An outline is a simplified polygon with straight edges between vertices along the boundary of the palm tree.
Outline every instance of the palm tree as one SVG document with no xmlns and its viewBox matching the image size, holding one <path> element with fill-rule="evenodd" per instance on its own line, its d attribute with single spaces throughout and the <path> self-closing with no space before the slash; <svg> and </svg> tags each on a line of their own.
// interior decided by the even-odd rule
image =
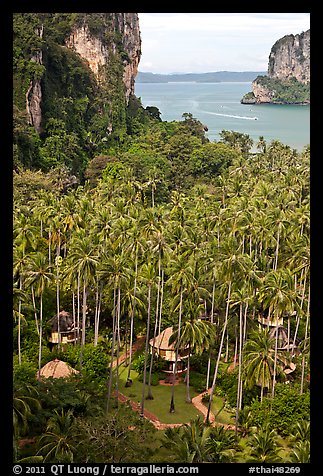
<svg viewBox="0 0 323 476">
<path fill-rule="evenodd" d="M 231 431 L 226 429 L 222 426 L 219 426 L 212 428 L 210 437 L 207 443 L 207 448 L 209 457 L 209 461 L 217 463 L 229 463 L 233 461 L 235 452 L 235 449 L 237 445 L 235 437 Z"/>
<path fill-rule="evenodd" d="M 131 238 L 127 244 L 125 251 L 127 251 L 134 255 L 134 274 L 133 295 L 132 308 L 131 312 L 130 325 L 130 331 L 129 354 L 129 358 L 127 379 L 126 384 L 127 386 L 131 385 L 131 381 L 130 376 L 132 361 L 132 347 L 133 343 L 134 323 L 136 301 L 138 270 L 138 265 L 139 253 L 143 253 L 145 244 L 141 236 L 141 230 L 133 219 L 133 227 L 131 233 Z"/>
<path fill-rule="evenodd" d="M 184 290 L 191 286 L 194 280 L 192 267 L 190 262 L 188 261 L 186 253 L 183 253 L 170 261 L 169 266 L 169 271 L 170 277 L 168 281 L 172 286 L 172 291 L 175 296 L 175 302 L 179 309 L 178 314 L 177 333 L 177 342 L 175 354 L 175 360 L 173 370 L 172 389 L 172 393 L 170 405 L 170 414 L 175 411 L 174 397 L 175 391 L 175 383 L 179 350 L 179 344 L 181 340 L 181 332 L 182 310 Z M 178 302 L 178 293 L 179 295 L 179 305 Z"/>
<path fill-rule="evenodd" d="M 183 322 L 180 339 L 178 345 L 181 350 L 188 349 L 187 360 L 186 385 L 186 403 L 191 403 L 190 390 L 189 384 L 190 380 L 190 357 L 191 353 L 201 355 L 203 351 L 209 348 L 214 340 L 215 336 L 215 326 L 208 321 L 198 320 L 198 307 L 194 306 L 192 310 L 192 303 L 190 303 L 190 319 Z M 177 347 L 178 332 L 175 328 L 174 334 L 169 338 L 169 343 L 175 342 Z"/>
<path fill-rule="evenodd" d="M 13 235 L 15 243 L 20 243 L 25 251 L 36 250 L 37 234 L 37 229 L 32 223 L 31 218 L 21 213 L 14 219 Z"/>
<path fill-rule="evenodd" d="M 82 373 L 82 358 L 83 348 L 85 343 L 86 319 L 87 303 L 88 287 L 95 274 L 99 259 L 97 252 L 93 243 L 92 237 L 89 235 L 87 236 L 83 233 L 77 236 L 71 245 L 71 250 L 69 254 L 69 257 L 72 263 L 73 268 L 79 273 L 80 281 L 83 282 L 82 318 L 82 332 L 81 337 L 80 360 L 80 370 Z"/>
<path fill-rule="evenodd" d="M 19 366 L 21 363 L 21 324 L 22 312 L 21 314 L 22 301 L 26 299 L 26 294 L 24 291 L 24 285 L 26 270 L 28 263 L 29 256 L 25 254 L 25 248 L 21 245 L 14 245 L 13 252 L 13 269 L 14 277 L 18 278 L 19 286 L 19 291 L 16 287 L 16 294 L 18 297 L 18 308 L 17 312 L 18 320 L 18 358 Z"/>
<path fill-rule="evenodd" d="M 72 409 L 67 410 L 66 412 L 62 409 L 60 413 L 55 408 L 53 416 L 49 418 L 46 429 L 46 431 L 40 438 L 38 443 L 40 447 L 37 454 L 44 454 L 44 462 L 72 463 L 76 449 L 72 441 L 73 429 L 73 422 L 74 418 Z"/>
<path fill-rule="evenodd" d="M 271 389 L 273 383 L 272 376 L 274 372 L 275 362 L 275 339 L 271 337 L 269 329 L 265 328 L 252 331 L 243 348 L 244 362 L 243 375 L 246 387 L 252 388 L 255 384 L 261 386 L 261 402 L 263 398 L 265 388 Z M 276 362 L 281 363 L 282 367 L 286 361 L 286 357 L 283 351 L 277 351 L 276 356 Z M 277 370 L 280 370 L 279 365 Z"/>
<path fill-rule="evenodd" d="M 296 302 L 296 297 L 293 284 L 293 277 L 291 272 L 288 268 L 270 272 L 266 275 L 263 286 L 260 292 L 260 299 L 264 305 L 264 307 L 269 309 L 269 316 L 274 312 L 274 317 L 276 326 L 275 350 L 273 376 L 272 398 L 274 395 L 276 380 L 277 354 L 278 350 L 278 334 L 279 317 L 283 315 L 285 312 L 290 313 L 295 310 Z"/>
<path fill-rule="evenodd" d="M 177 428 L 167 428 L 162 441 L 162 446 L 170 450 L 175 456 L 175 461 L 190 463 L 202 463 L 209 462 L 209 449 L 208 444 L 210 440 L 211 428 L 203 424 L 203 420 L 199 417 Z"/>
<path fill-rule="evenodd" d="M 26 384 L 22 386 L 14 385 L 13 392 L 13 431 L 15 459 L 19 458 L 18 457 L 18 442 L 21 432 L 25 432 L 28 428 L 28 418 L 35 412 L 41 408 L 41 405 L 38 399 L 38 392 L 36 388 L 30 385 Z"/>
<path fill-rule="evenodd" d="M 106 412 L 108 413 L 109 409 L 112 387 L 113 372 L 114 362 L 115 344 L 117 341 L 116 358 L 116 393 L 118 397 L 118 374 L 119 359 L 120 337 L 121 296 L 121 288 L 124 280 L 128 280 L 130 272 L 126 264 L 126 255 L 118 252 L 118 244 L 115 242 L 110 242 L 112 257 L 107 251 L 101 255 L 101 262 L 98 271 L 99 278 L 103 281 L 107 280 L 109 286 L 113 286 L 113 300 L 112 323 L 112 339 L 111 356 L 108 391 Z M 118 398 L 116 400 L 118 405 Z"/>
<path fill-rule="evenodd" d="M 155 280 L 155 269 L 151 262 L 144 265 L 142 269 L 141 276 L 142 280 L 146 283 L 147 287 L 147 323 L 146 332 L 145 351 L 144 368 L 143 379 L 142 392 L 140 412 L 140 416 L 143 417 L 144 415 L 145 388 L 146 384 L 147 365 L 148 355 L 148 348 L 150 328 L 150 320 L 151 298 L 151 290 Z"/>
<path fill-rule="evenodd" d="M 224 278 L 227 289 L 226 305 L 225 318 L 223 326 L 219 350 L 214 372 L 207 412 L 206 421 L 209 422 L 209 417 L 211 409 L 213 395 L 215 387 L 218 370 L 223 346 L 224 338 L 227 328 L 232 286 L 233 280 L 238 278 L 245 270 L 249 264 L 250 258 L 243 255 L 237 254 L 238 247 L 235 238 L 231 237 L 223 246 L 221 251 L 222 267 L 221 273 Z"/>
<path fill-rule="evenodd" d="M 258 429 L 251 437 L 247 445 L 251 448 L 250 457 L 247 462 L 268 463 L 277 463 L 281 461 L 281 458 L 278 454 L 277 435 L 275 431 L 270 429 L 267 425 L 263 428 Z"/>
<path fill-rule="evenodd" d="M 292 463 L 310 463 L 310 441 L 306 440 L 307 441 L 303 441 L 299 440 L 292 449 L 290 459 Z"/>
<path fill-rule="evenodd" d="M 36 294 L 39 298 L 40 304 L 40 311 L 39 334 L 39 347 L 38 370 L 38 379 L 40 379 L 40 374 L 42 354 L 42 332 L 43 328 L 42 324 L 43 318 L 43 295 L 46 288 L 51 282 L 54 277 L 53 273 L 49 271 L 49 266 L 47 262 L 47 259 L 43 253 L 38 252 L 31 256 L 29 267 L 27 274 L 27 281 L 28 285 L 35 286 L 35 290 Z"/>
</svg>

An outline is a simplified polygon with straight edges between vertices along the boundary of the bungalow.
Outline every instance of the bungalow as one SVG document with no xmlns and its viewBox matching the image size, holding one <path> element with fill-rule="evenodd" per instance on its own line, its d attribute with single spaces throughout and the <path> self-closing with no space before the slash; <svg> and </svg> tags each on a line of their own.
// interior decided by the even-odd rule
<svg viewBox="0 0 323 476">
<path fill-rule="evenodd" d="M 153 352 L 160 357 L 165 360 L 168 364 L 167 369 L 163 371 L 167 374 L 170 379 L 174 371 L 174 367 L 176 359 L 176 347 L 175 343 L 169 343 L 169 340 L 173 333 L 173 327 L 168 327 L 162 331 L 159 335 L 149 341 L 151 354 Z M 186 367 L 186 360 L 188 356 L 188 350 L 187 349 L 183 350 L 179 350 L 177 362 L 176 376 L 178 376 L 187 370 Z"/>
<path fill-rule="evenodd" d="M 48 320 L 51 326 L 49 341 L 51 347 L 55 344 L 62 343 L 60 344 L 76 343 L 80 337 L 81 330 L 76 326 L 72 316 L 67 311 L 62 311 L 57 315 Z"/>
</svg>

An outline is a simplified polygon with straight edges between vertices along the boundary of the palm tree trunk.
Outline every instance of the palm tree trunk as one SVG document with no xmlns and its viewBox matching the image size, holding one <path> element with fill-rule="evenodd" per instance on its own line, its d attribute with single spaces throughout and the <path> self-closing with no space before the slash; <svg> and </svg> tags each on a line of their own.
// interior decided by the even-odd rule
<svg viewBox="0 0 323 476">
<path fill-rule="evenodd" d="M 272 398 L 274 397 L 276 381 L 276 373 L 277 363 L 278 345 L 278 315 L 276 312 L 276 331 L 275 342 L 274 361 L 273 377 L 272 386 Z"/>
<path fill-rule="evenodd" d="M 228 327 L 226 330 L 226 349 L 225 358 L 224 360 L 227 364 L 228 360 L 229 346 L 229 338 Z"/>
<path fill-rule="evenodd" d="M 243 308 L 242 303 L 240 303 L 239 324 L 239 357 L 238 378 L 237 397 L 236 410 L 235 429 L 236 437 L 237 435 L 239 417 L 239 413 L 241 409 L 242 395 L 241 375 L 242 365 L 242 351 L 243 329 Z"/>
<path fill-rule="evenodd" d="M 188 355 L 187 364 L 186 383 L 186 398 L 185 402 L 187 403 L 191 403 L 192 401 L 190 394 L 190 388 L 189 384 L 190 380 L 190 360 L 191 348 L 191 344 L 189 344 Z"/>
<path fill-rule="evenodd" d="M 159 310 L 160 290 L 161 268 L 160 258 L 159 256 L 158 271 L 158 283 L 157 292 L 156 307 L 155 322 L 153 340 L 153 344 L 152 349 L 154 349 L 155 347 L 155 342 L 157 331 L 158 320 Z M 153 363 L 154 355 L 154 351 L 152 350 L 151 355 L 149 372 L 148 383 L 148 392 L 147 399 L 152 400 L 153 398 L 152 392 L 151 389 L 151 382 Z"/>
<path fill-rule="evenodd" d="M 211 347 L 210 347 L 208 359 L 207 373 L 206 384 L 206 391 L 208 391 L 209 385 L 210 372 L 211 364 Z M 215 281 L 213 282 L 212 295 L 211 314 L 211 322 L 213 325 L 214 319 L 214 309 L 215 291 Z"/>
<path fill-rule="evenodd" d="M 231 290 L 232 282 L 230 281 L 229 283 L 227 301 L 226 307 L 225 320 L 223 329 L 221 337 L 220 345 L 214 373 L 213 380 L 211 388 L 209 400 L 207 414 L 206 418 L 206 422 L 209 423 L 209 420 L 212 402 L 213 395 L 215 387 L 218 370 L 219 364 L 221 357 L 222 349 L 228 321 L 229 307 L 229 303 L 231 294 Z"/>
<path fill-rule="evenodd" d="M 118 395 L 119 389 L 118 385 L 119 371 L 119 361 L 120 341 L 120 324 L 121 304 L 121 289 L 119 285 L 118 290 L 117 311 L 117 323 L 116 321 L 117 327 L 116 331 L 117 335 L 117 342 L 116 363 L 116 405 L 118 408 Z"/>
<path fill-rule="evenodd" d="M 304 336 L 305 343 L 306 343 L 308 332 L 309 321 L 310 307 L 310 289 L 309 287 L 308 296 L 308 303 L 307 310 L 306 319 L 305 338 Z M 300 394 L 304 393 L 303 392 L 304 383 L 305 371 L 305 353 L 303 350 L 302 364 L 301 381 Z"/>
<path fill-rule="evenodd" d="M 296 345 L 296 340 L 298 332 L 298 330 L 300 322 L 300 314 L 298 313 L 296 322 L 296 326 L 293 340 L 292 349 L 292 355 L 294 355 L 294 349 Z M 305 292 L 307 277 L 307 269 L 306 267 L 305 271 L 303 287 L 301 300 L 300 307 L 302 309 L 305 296 Z"/>
<path fill-rule="evenodd" d="M 163 303 L 164 284 L 164 271 L 162 268 L 161 279 L 161 290 L 160 299 L 159 314 L 158 333 L 159 336 L 161 332 L 162 313 Z M 158 353 L 159 355 L 160 345 L 160 341 L 159 343 L 158 349 Z"/>
<path fill-rule="evenodd" d="M 40 381 L 41 360 L 42 358 L 42 320 L 43 308 L 42 295 L 41 293 L 40 300 L 40 319 L 39 338 L 39 347 L 38 366 L 38 380 Z"/>
<path fill-rule="evenodd" d="M 148 345 L 149 341 L 150 323 L 150 310 L 151 288 L 151 284 L 149 284 L 148 287 L 148 295 L 147 299 L 148 303 L 147 312 L 147 322 L 146 337 L 145 350 L 144 371 L 143 377 L 142 394 L 140 412 L 140 416 L 144 418 L 144 407 L 145 395 L 146 377 L 147 369 Z"/>
<path fill-rule="evenodd" d="M 237 327 L 237 323 L 235 323 L 235 329 L 234 327 L 235 335 L 235 345 L 233 361 L 233 368 L 237 367 L 236 366 L 237 361 L 238 343 L 239 338 L 238 337 Z"/>
<path fill-rule="evenodd" d="M 73 288 L 72 295 L 72 311 L 73 321 L 74 339 L 74 344 L 75 346 L 76 338 L 76 321 L 75 304 L 75 293 Z"/>
<path fill-rule="evenodd" d="M 116 288 L 114 285 L 114 301 L 113 305 L 112 334 L 112 335 L 111 358 L 109 376 L 108 392 L 107 399 L 106 413 L 110 412 L 109 411 L 111 396 L 112 388 L 113 372 L 114 350 L 115 347 L 116 333 Z"/>
<path fill-rule="evenodd" d="M 19 298 L 18 309 L 18 362 L 20 366 L 21 364 L 21 298 Z M 19 289 L 22 290 L 22 281 L 20 276 L 19 283 Z"/>
<path fill-rule="evenodd" d="M 280 227 L 278 224 L 277 237 L 277 243 L 275 253 L 275 257 L 273 270 L 275 271 L 277 270 L 278 258 L 279 247 L 280 235 Z"/>
<path fill-rule="evenodd" d="M 173 369 L 172 390 L 170 408 L 169 412 L 172 413 L 176 412 L 175 411 L 175 404 L 174 400 L 175 392 L 175 382 L 177 370 L 177 364 L 179 352 L 180 334 L 181 327 L 182 307 L 183 292 L 181 286 L 180 295 L 180 306 L 179 310 L 178 329 L 177 342 L 175 356 L 175 360 Z"/>
<path fill-rule="evenodd" d="M 138 255 L 137 250 L 136 248 L 135 267 L 134 288 L 133 300 L 133 304 L 132 308 L 130 326 L 130 333 L 129 354 L 129 358 L 128 373 L 127 377 L 126 386 L 130 386 L 132 382 L 130 376 L 132 361 L 132 351 L 133 341 L 134 319 L 135 312 L 136 296 L 137 280 L 138 264 Z"/>
<path fill-rule="evenodd" d="M 82 314 L 82 327 L 81 338 L 80 359 L 80 373 L 82 373 L 83 350 L 85 343 L 85 337 L 86 317 L 86 302 L 87 298 L 86 283 L 86 279 L 84 276 L 83 291 Z"/>
<path fill-rule="evenodd" d="M 35 298 L 34 289 L 32 285 L 31 288 L 32 300 L 33 304 L 34 312 L 36 327 L 37 333 L 39 336 L 39 327 L 37 314 L 36 307 Z"/>
</svg>

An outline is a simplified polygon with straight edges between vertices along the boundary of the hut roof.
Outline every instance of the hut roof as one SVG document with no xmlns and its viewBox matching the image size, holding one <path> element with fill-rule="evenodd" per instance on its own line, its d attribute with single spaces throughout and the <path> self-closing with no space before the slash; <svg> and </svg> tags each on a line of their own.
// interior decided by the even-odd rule
<svg viewBox="0 0 323 476">
<path fill-rule="evenodd" d="M 150 345 L 162 350 L 170 350 L 174 351 L 175 347 L 174 343 L 170 344 L 169 343 L 169 339 L 173 333 L 173 327 L 169 327 L 164 330 L 157 336 L 155 338 L 155 343 L 153 338 L 149 340 Z"/>
<path fill-rule="evenodd" d="M 40 378 L 64 378 L 69 377 L 74 374 L 78 374 L 79 372 L 71 367 L 67 363 L 60 360 L 56 358 L 45 365 L 40 369 Z M 38 378 L 38 371 L 37 376 Z"/>
<path fill-rule="evenodd" d="M 292 347 L 294 337 L 291 333 L 288 340 L 288 333 L 287 329 L 283 326 L 278 326 L 276 327 L 278 328 L 274 327 L 270 330 L 270 333 L 271 337 L 275 339 L 277 331 L 278 331 L 278 348 L 283 349 L 288 349 Z M 296 338 L 296 347 L 299 343 L 299 339 Z"/>
<path fill-rule="evenodd" d="M 61 311 L 59 314 L 54 316 L 48 321 L 51 325 L 52 329 L 51 328 L 52 332 L 57 332 L 58 330 L 58 316 L 59 316 L 60 333 L 61 332 L 65 332 L 73 329 L 74 327 L 73 318 L 70 313 L 65 311 Z"/>
</svg>

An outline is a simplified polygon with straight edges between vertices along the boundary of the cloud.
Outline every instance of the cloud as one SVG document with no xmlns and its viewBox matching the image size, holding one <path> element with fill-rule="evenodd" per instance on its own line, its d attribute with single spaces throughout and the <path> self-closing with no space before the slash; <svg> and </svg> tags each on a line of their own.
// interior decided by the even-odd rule
<svg viewBox="0 0 323 476">
<path fill-rule="evenodd" d="M 164 13 L 139 13 L 139 17 L 142 41 L 142 61 L 139 66 L 141 71 L 149 71 L 149 63 L 155 66 L 153 72 L 187 71 L 189 67 L 198 72 L 206 71 L 210 68 L 240 70 L 266 70 L 271 47 L 280 38 L 288 34 L 295 34 L 307 30 L 310 26 L 310 15 L 306 13 Z"/>
</svg>

